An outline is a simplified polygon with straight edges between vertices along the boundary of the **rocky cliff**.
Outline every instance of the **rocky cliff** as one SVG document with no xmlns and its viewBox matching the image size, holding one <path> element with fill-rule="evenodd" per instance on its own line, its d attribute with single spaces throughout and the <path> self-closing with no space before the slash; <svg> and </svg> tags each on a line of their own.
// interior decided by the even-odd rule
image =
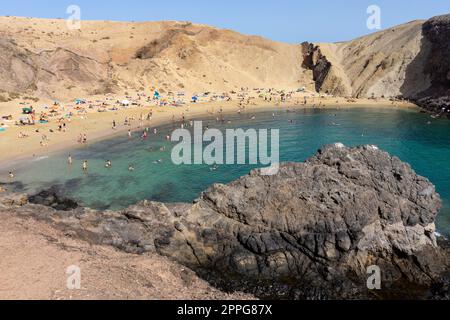
<svg viewBox="0 0 450 320">
<path fill-rule="evenodd" d="M 335 60 L 333 55 L 324 53 L 322 47 L 306 42 L 302 44 L 303 55 L 304 55 L 303 67 L 312 71 L 316 91 L 338 96 L 352 96 L 352 89 L 351 84 L 343 71 Z"/>
<path fill-rule="evenodd" d="M 10 93 L 14 97 L 28 95 L 62 100 L 111 93 L 120 93 L 156 89 L 162 92 L 218 92 L 238 90 L 242 87 L 288 88 L 295 89 L 304 86 L 312 90 L 311 72 L 302 68 L 302 54 L 300 46 L 272 41 L 260 37 L 243 35 L 232 31 L 186 22 L 169 21 L 159 22 L 132 23 L 103 21 L 82 21 L 80 30 L 70 30 L 64 19 L 42 19 L 11 17 L 0 17 L 0 84 L 0 92 L 5 99 Z"/>
<path fill-rule="evenodd" d="M 450 15 L 442 15 L 426 21 L 414 21 L 350 41 L 330 44 L 323 43 L 313 44 L 303 44 L 305 67 L 313 71 L 316 90 L 320 92 L 357 97 L 399 97 L 413 100 L 423 107 L 433 112 L 443 115 L 450 115 L 449 91 L 450 83 L 450 40 Z"/>
<path fill-rule="evenodd" d="M 439 287 L 441 296 L 447 294 L 442 275 L 450 270 L 448 255 L 438 246 L 435 235 L 435 219 L 441 205 L 440 198 L 432 184 L 425 178 L 419 176 L 406 164 L 373 146 L 350 148 L 338 144 L 325 147 L 304 163 L 282 165 L 278 174 L 265 177 L 257 170 L 228 185 L 215 185 L 203 193 L 194 204 L 167 204 L 145 201 L 120 212 L 110 211 L 100 212 L 76 206 L 72 201 L 61 199 L 53 192 L 45 192 L 33 197 L 5 194 L 0 198 L 1 208 L 23 217 L 31 217 L 49 222 L 69 234 L 99 244 L 110 245 L 131 253 L 155 252 L 173 259 L 197 271 L 200 275 L 224 289 L 250 291 L 262 297 L 276 297 L 326 299 L 381 298 L 427 298 L 432 294 L 431 288 Z M 383 291 L 370 291 L 366 288 L 367 268 L 373 265 L 380 266 Z"/>
</svg>

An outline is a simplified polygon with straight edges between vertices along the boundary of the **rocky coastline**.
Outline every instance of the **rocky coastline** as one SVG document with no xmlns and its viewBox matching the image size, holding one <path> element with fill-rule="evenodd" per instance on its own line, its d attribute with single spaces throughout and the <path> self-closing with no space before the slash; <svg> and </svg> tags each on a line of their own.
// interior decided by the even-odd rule
<svg viewBox="0 0 450 320">
<path fill-rule="evenodd" d="M 374 146 L 348 148 L 340 144 L 326 146 L 304 163 L 286 163 L 281 165 L 279 173 L 273 176 L 263 176 L 259 169 L 227 185 L 216 184 L 210 187 L 193 203 L 166 204 L 148 201 L 143 201 L 122 211 L 99 211 L 81 207 L 74 201 L 59 197 L 57 190 L 48 190 L 32 196 L 9 192 L 0 193 L 0 212 L 47 222 L 68 236 L 82 239 L 94 244 L 107 245 L 132 254 L 158 253 L 196 271 L 199 276 L 225 291 L 246 291 L 262 298 L 295 299 L 449 299 L 450 246 L 442 239 L 436 239 L 435 220 L 441 206 L 441 200 L 434 187 L 426 178 L 418 176 L 409 165 Z M 367 289 L 368 266 L 380 267 L 382 290 Z"/>
</svg>

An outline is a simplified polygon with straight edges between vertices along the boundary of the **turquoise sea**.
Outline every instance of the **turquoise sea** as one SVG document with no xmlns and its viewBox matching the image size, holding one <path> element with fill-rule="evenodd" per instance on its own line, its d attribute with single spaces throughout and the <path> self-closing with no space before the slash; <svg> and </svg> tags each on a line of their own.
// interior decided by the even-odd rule
<svg viewBox="0 0 450 320">
<path fill-rule="evenodd" d="M 177 166 L 172 163 L 170 155 L 174 143 L 167 141 L 166 136 L 174 130 L 172 124 L 158 128 L 158 134 L 154 135 L 151 130 L 148 140 L 140 140 L 141 131 L 134 133 L 133 138 L 129 139 L 126 133 L 107 140 L 96 142 L 80 148 L 25 163 L 15 168 L 17 179 L 22 182 L 29 193 L 53 186 L 57 186 L 61 192 L 87 206 L 100 209 L 121 209 L 144 199 L 167 202 L 191 202 L 204 190 L 213 183 L 227 183 L 246 174 L 256 166 L 244 165 L 222 165 L 214 170 L 208 165 L 185 165 Z M 280 160 L 301 162 L 314 155 L 321 146 L 332 143 L 341 142 L 348 146 L 367 144 L 373 144 L 409 163 L 417 173 L 426 177 L 434 183 L 443 200 L 443 207 L 438 220 L 438 231 L 450 236 L 450 120 L 442 119 L 434 120 L 428 115 L 414 111 L 394 109 L 353 108 L 330 110 L 299 110 L 295 112 L 275 111 L 275 118 L 272 111 L 255 114 L 256 119 L 251 120 L 251 114 L 231 115 L 225 117 L 226 123 L 217 123 L 215 118 L 194 119 L 204 121 L 204 126 L 221 129 L 251 128 L 280 129 Z M 89 166 L 88 173 L 82 173 L 81 166 L 83 160 L 88 160 Z M 67 157 L 71 152 L 75 163 L 68 167 Z M 105 160 L 111 160 L 113 165 L 111 169 L 105 169 Z M 136 168 L 133 173 L 127 169 L 131 163 Z"/>
</svg>

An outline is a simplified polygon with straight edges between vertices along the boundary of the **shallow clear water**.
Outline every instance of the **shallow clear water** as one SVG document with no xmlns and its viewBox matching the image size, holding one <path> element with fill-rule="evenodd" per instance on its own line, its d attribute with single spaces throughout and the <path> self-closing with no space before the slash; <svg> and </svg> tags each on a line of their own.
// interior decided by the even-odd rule
<svg viewBox="0 0 450 320">
<path fill-rule="evenodd" d="M 172 131 L 172 125 L 159 128 L 159 135 L 150 134 L 148 140 L 142 142 L 139 138 L 140 132 L 135 133 L 131 141 L 125 134 L 71 151 L 75 162 L 71 167 L 67 165 L 67 152 L 31 162 L 17 170 L 17 176 L 30 192 L 56 185 L 67 195 L 87 206 L 102 209 L 120 209 L 144 199 L 168 202 L 190 202 L 198 197 L 200 193 L 213 183 L 226 183 L 248 173 L 254 166 L 224 165 L 213 171 L 207 165 L 188 165 L 176 166 L 171 162 L 170 155 L 173 144 L 165 140 L 166 135 Z M 436 186 L 443 200 L 444 205 L 438 220 L 438 228 L 441 233 L 450 235 L 450 120 L 433 120 L 427 115 L 412 111 L 385 109 L 366 109 L 316 110 L 300 110 L 295 113 L 278 111 L 274 120 L 272 112 L 258 113 L 255 120 L 250 120 L 248 115 L 230 115 L 226 120 L 232 120 L 231 124 L 218 124 L 212 119 L 204 118 L 204 125 L 221 129 L 232 128 L 280 128 L 280 157 L 282 161 L 303 161 L 315 154 L 320 147 L 326 144 L 341 142 L 349 146 L 365 144 L 374 144 L 409 163 L 417 173 L 430 179 Z M 84 158 L 89 161 L 89 172 L 85 175 L 81 169 L 81 162 Z M 113 168 L 108 170 L 104 166 L 106 160 L 112 160 Z M 132 172 L 127 171 L 129 164 L 133 164 L 136 170 Z M 166 151 L 160 152 L 161 146 L 166 146 Z"/>
</svg>

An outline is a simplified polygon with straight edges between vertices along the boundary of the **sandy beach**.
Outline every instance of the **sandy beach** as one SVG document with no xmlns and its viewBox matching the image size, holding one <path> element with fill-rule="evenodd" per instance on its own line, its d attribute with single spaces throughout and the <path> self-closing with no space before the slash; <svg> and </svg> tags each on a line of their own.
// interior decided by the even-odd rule
<svg viewBox="0 0 450 320">
<path fill-rule="evenodd" d="M 0 121 L 7 126 L 6 131 L 0 132 L 0 168 L 13 171 L 15 163 L 23 160 L 40 157 L 80 146 L 79 139 L 80 135 L 86 135 L 88 143 L 111 137 L 115 135 L 126 134 L 128 130 L 134 131 L 154 128 L 172 121 L 181 121 L 183 115 L 187 121 L 210 115 L 237 113 L 240 109 L 242 114 L 250 114 L 271 110 L 286 111 L 290 109 L 313 108 L 347 108 L 362 107 L 385 108 L 406 108 L 413 109 L 417 108 L 413 103 L 397 101 L 393 102 L 387 99 L 351 99 L 327 96 L 314 96 L 299 94 L 283 101 L 277 99 L 266 101 L 256 95 L 250 95 L 241 101 L 234 99 L 230 101 L 200 101 L 196 103 L 188 102 L 180 106 L 158 106 L 145 103 L 100 113 L 97 108 L 85 108 L 82 114 L 74 114 L 68 119 L 62 120 L 66 125 L 65 130 L 59 130 L 60 122 L 57 117 L 50 119 L 48 123 L 22 126 L 16 125 L 11 122 L 22 117 L 19 101 L 4 103 L 0 106 L 3 115 L 11 115 L 13 120 L 8 122 Z M 69 104 L 60 103 L 61 107 L 60 115 L 74 110 L 65 106 Z M 46 111 L 41 107 L 36 107 L 36 113 Z M 91 101 L 101 101 L 101 97 L 92 97 Z M 122 97 L 115 97 L 108 100 L 121 101 Z M 130 119 L 130 123 L 126 126 L 123 119 Z M 51 105 L 50 100 L 47 104 L 39 102 L 39 105 Z M 113 130 L 113 121 L 117 123 Z M 146 118 L 151 113 L 151 119 Z"/>
</svg>

